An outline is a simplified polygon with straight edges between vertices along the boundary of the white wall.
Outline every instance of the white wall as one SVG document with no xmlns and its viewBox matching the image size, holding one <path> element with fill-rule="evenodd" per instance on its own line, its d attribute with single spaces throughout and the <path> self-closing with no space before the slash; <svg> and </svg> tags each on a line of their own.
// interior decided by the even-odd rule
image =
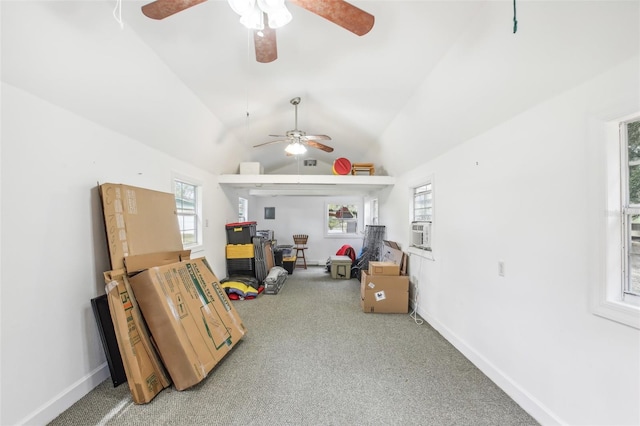
<svg viewBox="0 0 640 426">
<path fill-rule="evenodd" d="M 638 52 L 640 46 L 638 1 L 534 1 L 518 1 L 517 14 L 519 23 L 517 33 L 512 33 L 513 7 L 505 1 L 488 1 L 478 6 L 478 12 L 435 68 L 429 74 L 403 109 L 386 129 L 381 140 L 380 158 L 390 175 L 397 176 L 420 165 L 422 157 L 431 159 L 511 118 L 534 105 L 589 80 Z"/>
<path fill-rule="evenodd" d="M 324 211 L 326 202 L 349 202 L 357 205 L 361 213 L 364 207 L 362 197 L 350 197 L 344 196 L 330 197 L 278 196 L 276 197 L 252 197 L 249 202 L 250 220 L 256 220 L 258 229 L 270 229 L 274 230 L 275 237 L 279 245 L 293 245 L 293 234 L 309 234 L 308 249 L 305 254 L 308 262 L 324 265 L 329 257 L 334 254 L 344 244 L 351 245 L 359 254 L 362 247 L 364 233 L 358 238 L 350 238 L 328 237 L 324 235 L 325 223 Z M 272 220 L 264 220 L 264 207 L 276 207 L 276 218 Z M 363 231 L 362 217 L 360 214 L 359 225 L 359 231 Z"/>
<path fill-rule="evenodd" d="M 109 375 L 89 299 L 105 293 L 102 272 L 108 269 L 108 258 L 96 182 L 116 182 L 168 192 L 172 191 L 172 172 L 199 179 L 204 185 L 204 218 L 210 223 L 204 234 L 205 251 L 194 255 L 205 255 L 219 275 L 224 276 L 225 224 L 235 213 L 212 174 L 170 157 L 134 140 L 111 131 L 9 85 L 2 84 L 3 123 L 2 128 L 2 316 L 2 381 L 2 410 L 0 424 L 7 425 L 22 423 L 44 424 Z"/>
<path fill-rule="evenodd" d="M 1 337 L 1 403 L 0 424 L 45 424 L 109 375 L 89 300 L 104 293 L 103 272 L 109 268 L 97 187 L 98 182 L 114 182 L 170 192 L 174 174 L 193 178 L 203 183 L 205 229 L 203 250 L 193 256 L 206 256 L 217 274 L 224 276 L 225 224 L 237 217 L 236 206 L 230 204 L 217 182 L 216 173 L 231 172 L 246 154 L 198 99 L 138 37 L 126 24 L 122 30 L 111 17 L 113 7 L 103 2 L 2 2 L 2 170 Z"/>
<path fill-rule="evenodd" d="M 640 111 L 640 92 L 638 56 L 629 60 L 581 86 L 546 101 L 401 176 L 383 207 L 383 215 L 394 215 L 388 232 L 404 235 L 403 242 L 408 242 L 408 188 L 430 176 L 434 178 L 434 261 L 412 256 L 408 267 L 418 288 L 418 312 L 543 424 L 600 425 L 640 425 L 640 330 L 596 316 L 589 310 L 591 289 L 604 274 L 603 235 L 605 220 L 605 185 L 593 178 L 605 176 L 602 148 L 606 121 Z M 505 261 L 505 277 L 498 277 L 499 260 Z"/>
</svg>

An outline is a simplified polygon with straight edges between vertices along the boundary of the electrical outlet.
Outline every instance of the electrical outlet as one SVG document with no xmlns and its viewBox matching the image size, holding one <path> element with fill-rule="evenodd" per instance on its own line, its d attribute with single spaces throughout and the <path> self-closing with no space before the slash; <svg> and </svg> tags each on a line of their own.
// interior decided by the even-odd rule
<svg viewBox="0 0 640 426">
<path fill-rule="evenodd" d="M 499 262 L 498 260 L 498 275 L 502 277 L 506 276 L 505 275 L 505 265 L 504 261 L 500 260 Z"/>
</svg>

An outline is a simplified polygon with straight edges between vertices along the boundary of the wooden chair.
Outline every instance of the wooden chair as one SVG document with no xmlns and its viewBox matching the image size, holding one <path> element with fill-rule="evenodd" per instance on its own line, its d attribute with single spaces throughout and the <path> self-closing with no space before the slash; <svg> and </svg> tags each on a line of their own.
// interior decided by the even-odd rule
<svg viewBox="0 0 640 426">
<path fill-rule="evenodd" d="M 306 257 L 305 256 L 305 251 L 308 247 L 306 246 L 308 238 L 308 235 L 300 234 L 293 235 L 294 243 L 294 247 L 296 251 L 296 259 L 295 268 L 302 268 L 307 269 Z M 298 263 L 298 259 L 302 259 L 302 263 Z"/>
</svg>

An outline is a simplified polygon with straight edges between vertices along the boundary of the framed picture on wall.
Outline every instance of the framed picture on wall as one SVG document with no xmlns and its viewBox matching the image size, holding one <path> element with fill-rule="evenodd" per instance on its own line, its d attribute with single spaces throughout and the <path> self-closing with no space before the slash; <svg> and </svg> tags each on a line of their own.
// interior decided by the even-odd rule
<svg viewBox="0 0 640 426">
<path fill-rule="evenodd" d="M 275 207 L 265 207 L 264 210 L 264 218 L 267 219 L 275 219 Z"/>
</svg>

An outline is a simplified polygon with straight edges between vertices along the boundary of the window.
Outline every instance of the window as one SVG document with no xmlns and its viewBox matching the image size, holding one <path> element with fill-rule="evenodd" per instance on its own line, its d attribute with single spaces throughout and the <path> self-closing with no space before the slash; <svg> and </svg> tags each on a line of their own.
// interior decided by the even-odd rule
<svg viewBox="0 0 640 426">
<path fill-rule="evenodd" d="M 248 220 L 248 200 L 244 198 L 240 197 L 239 196 L 238 209 L 238 222 L 247 222 Z"/>
<path fill-rule="evenodd" d="M 433 204 L 432 193 L 432 183 L 428 183 L 423 185 L 413 188 L 413 221 L 432 221 Z"/>
<path fill-rule="evenodd" d="M 410 224 L 409 243 L 410 252 L 433 260 L 432 247 L 433 200 L 433 183 L 431 179 L 412 187 L 411 188 Z"/>
<path fill-rule="evenodd" d="M 174 179 L 174 188 L 179 226 L 183 244 L 185 247 L 199 245 L 202 239 L 201 234 L 200 218 L 201 214 L 200 187 L 196 184 L 177 179 Z"/>
<path fill-rule="evenodd" d="M 364 202 L 364 212 L 363 216 L 364 218 L 364 225 L 379 225 L 379 220 L 378 215 L 379 217 L 378 198 L 366 198 Z"/>
<path fill-rule="evenodd" d="M 633 120 L 621 123 L 620 131 L 622 162 L 621 172 L 622 204 L 621 208 L 622 216 L 623 240 L 622 244 L 624 256 L 623 263 L 622 286 L 622 299 L 640 297 L 640 117 Z"/>
<path fill-rule="evenodd" d="M 594 314 L 635 328 L 640 329 L 640 300 L 638 283 L 640 282 L 640 259 L 638 226 L 640 211 L 640 143 L 639 139 L 640 114 L 625 119 L 608 123 L 605 127 L 606 137 L 603 150 L 597 153 L 602 160 L 602 174 L 598 180 L 597 169 L 592 184 L 595 188 L 599 181 L 605 182 L 604 191 L 606 205 L 601 214 L 604 226 L 601 232 L 605 257 L 598 256 L 598 251 L 594 249 L 595 266 L 594 273 L 597 278 L 594 282 L 592 300 L 592 309 Z M 594 203 L 594 207 L 598 208 L 601 203 Z"/>
<path fill-rule="evenodd" d="M 353 236 L 358 233 L 358 207 L 354 204 L 344 204 L 326 203 L 326 211 L 327 235 L 334 236 L 348 235 Z"/>
</svg>

